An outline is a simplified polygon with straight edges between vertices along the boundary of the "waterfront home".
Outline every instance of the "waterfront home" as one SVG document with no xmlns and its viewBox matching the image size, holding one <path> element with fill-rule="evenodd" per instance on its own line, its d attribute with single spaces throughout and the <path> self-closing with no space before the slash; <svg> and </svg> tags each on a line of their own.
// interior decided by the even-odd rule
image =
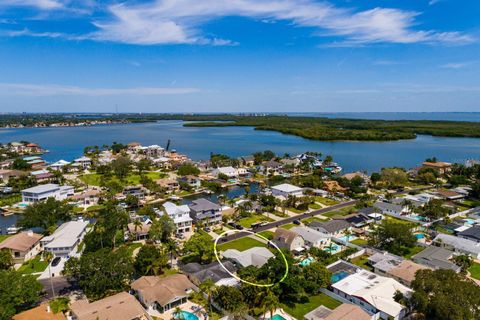
<svg viewBox="0 0 480 320">
<path fill-rule="evenodd" d="M 91 167 L 92 161 L 89 157 L 83 156 L 74 160 L 75 163 L 80 165 L 83 170 L 87 169 Z"/>
<path fill-rule="evenodd" d="M 254 156 L 250 155 L 251 156 L 243 156 L 238 158 L 239 162 L 240 165 L 246 167 L 250 167 L 254 166 L 255 162 L 255 160 Z"/>
<path fill-rule="evenodd" d="M 262 171 L 273 174 L 282 172 L 282 167 L 283 167 L 282 163 L 276 161 L 272 159 L 273 160 L 266 161 L 261 163 L 260 170 Z"/>
<path fill-rule="evenodd" d="M 128 186 L 124 188 L 122 192 L 123 196 L 133 195 L 139 199 L 144 199 L 146 189 L 141 185 L 138 185 L 134 186 Z"/>
<path fill-rule="evenodd" d="M 341 186 L 337 181 L 333 180 L 326 180 L 328 181 L 324 181 L 324 189 L 330 193 L 331 194 L 338 194 L 336 193 L 342 194 L 346 192 L 347 190 L 347 189 Z"/>
<path fill-rule="evenodd" d="M 465 229 L 467 230 L 462 231 L 457 234 L 458 237 L 461 238 L 467 239 L 473 241 L 477 243 L 480 243 L 480 226 L 478 225 Z"/>
<path fill-rule="evenodd" d="M 332 310 L 322 305 L 304 315 L 304 319 L 307 320 L 373 320 L 377 318 L 371 315 L 357 305 L 348 303 L 344 303 Z"/>
<path fill-rule="evenodd" d="M 429 162 L 427 161 L 422 163 L 422 167 L 425 168 L 431 168 L 435 170 L 442 175 L 450 172 L 452 167 L 452 164 L 447 162 Z"/>
<path fill-rule="evenodd" d="M 170 178 L 166 178 L 162 179 L 159 179 L 155 181 L 157 185 L 165 189 L 167 193 L 173 193 L 179 190 L 180 190 L 180 186 L 177 180 Z"/>
<path fill-rule="evenodd" d="M 434 245 L 453 251 L 459 254 L 465 254 L 470 256 L 475 259 L 480 259 L 480 243 L 473 241 L 469 239 L 462 238 L 451 235 L 439 233 L 433 241 Z"/>
<path fill-rule="evenodd" d="M 234 274 L 236 273 L 237 269 L 233 263 L 229 261 L 223 260 L 221 266 L 218 261 L 216 261 L 205 265 L 197 263 L 189 263 L 184 265 L 180 264 L 179 266 L 181 271 L 188 276 L 189 280 L 193 283 L 198 286 L 204 282 L 208 279 L 212 280 L 217 286 L 224 285 L 235 285 L 239 283 L 229 272 Z M 225 271 L 227 270 L 230 272 Z"/>
<path fill-rule="evenodd" d="M 78 220 L 66 222 L 59 226 L 52 235 L 42 238 L 41 242 L 45 251 L 51 252 L 55 256 L 67 256 L 72 255 L 76 249 L 78 244 L 82 241 L 84 236 L 85 236 L 87 227 L 89 223 L 88 221 Z"/>
<path fill-rule="evenodd" d="M 70 308 L 73 320 L 97 320 L 101 319 L 130 320 L 152 320 L 152 318 L 146 311 L 138 300 L 132 295 L 126 292 L 122 292 L 93 302 L 90 302 L 85 299 L 76 301 L 71 304 Z"/>
<path fill-rule="evenodd" d="M 305 246 L 310 248 L 311 247 L 322 248 L 328 246 L 330 242 L 331 237 L 326 234 L 313 229 L 308 227 L 302 227 L 294 227 L 290 229 L 290 230 L 303 238 Z"/>
<path fill-rule="evenodd" d="M 74 187 L 66 185 L 65 186 L 61 186 L 57 184 L 44 184 L 22 190 L 21 192 L 22 196 L 22 202 L 27 203 L 33 203 L 45 200 L 49 198 L 54 198 L 59 201 L 64 200 L 68 197 L 74 195 Z"/>
<path fill-rule="evenodd" d="M 424 265 L 433 269 L 443 269 L 452 270 L 458 273 L 461 271 L 461 268 L 449 260 L 454 257 L 454 252 L 443 248 L 432 246 L 428 246 L 427 248 L 412 257 L 412 261 Z"/>
<path fill-rule="evenodd" d="M 412 291 L 406 286 L 391 278 L 378 275 L 363 269 L 358 269 L 357 271 L 332 284 L 331 286 L 334 293 L 342 298 L 347 300 L 357 305 L 373 314 L 379 313 L 380 319 L 393 319 L 398 320 L 403 319 L 406 314 L 406 308 L 401 304 L 394 300 L 394 295 L 398 291 L 408 296 Z"/>
<path fill-rule="evenodd" d="M 62 159 L 54 163 L 49 165 L 48 167 L 53 170 L 60 171 L 61 171 L 71 163 L 67 161 L 66 161 Z"/>
<path fill-rule="evenodd" d="M 196 224 L 200 222 L 206 225 L 213 225 L 218 224 L 222 222 L 222 210 L 221 206 L 206 199 L 200 198 L 201 199 L 194 200 L 188 205 L 190 209 L 190 216 Z"/>
<path fill-rule="evenodd" d="M 48 182 L 56 177 L 55 176 L 55 175 L 47 170 L 45 169 L 41 169 L 43 170 L 38 170 L 30 172 L 30 175 L 34 177 L 38 184 L 39 183 L 43 183 Z"/>
<path fill-rule="evenodd" d="M 303 188 L 298 187 L 287 183 L 283 183 L 285 184 L 282 184 L 271 187 L 271 191 L 273 196 L 278 196 L 286 198 L 288 198 L 288 196 L 295 196 L 299 197 L 303 195 Z"/>
<path fill-rule="evenodd" d="M 300 252 L 304 250 L 305 242 L 303 238 L 299 235 L 293 231 L 281 228 L 276 228 L 272 241 L 281 249 L 286 249 L 293 252 Z"/>
<path fill-rule="evenodd" d="M 201 180 L 199 177 L 192 175 L 189 175 L 185 176 L 177 178 L 178 183 L 183 183 L 187 185 L 191 188 L 199 188 L 201 185 Z"/>
<path fill-rule="evenodd" d="M 43 159 L 39 158 L 41 159 L 35 159 L 27 161 L 27 162 L 33 170 L 40 169 L 44 167 L 45 167 L 46 163 Z"/>
<path fill-rule="evenodd" d="M 24 231 L 12 236 L 7 238 L 0 243 L 0 250 L 4 249 L 9 250 L 12 256 L 12 259 L 15 264 L 21 264 L 29 260 L 34 258 L 41 250 L 41 241 L 42 235 L 34 233 L 31 231 Z"/>
<path fill-rule="evenodd" d="M 157 276 L 143 276 L 136 280 L 131 285 L 131 287 L 135 292 L 139 300 L 146 308 L 148 312 L 157 311 L 162 313 L 180 306 L 186 303 L 189 295 L 193 290 L 195 286 L 184 274 L 175 274 L 164 278 L 161 278 Z"/>
<path fill-rule="evenodd" d="M 229 178 L 235 178 L 239 176 L 238 170 L 235 168 L 231 166 L 227 166 L 229 167 L 219 167 L 215 169 L 212 171 L 212 175 L 218 178 L 220 175 L 224 175 L 228 177 Z"/>
<path fill-rule="evenodd" d="M 250 266 L 261 267 L 268 262 L 269 259 L 275 256 L 271 251 L 264 247 L 253 247 L 243 251 L 239 251 L 235 249 L 231 249 L 225 250 L 221 255 L 226 259 L 232 260 L 235 264 L 241 267 L 248 267 Z"/>
<path fill-rule="evenodd" d="M 340 219 L 334 219 L 326 222 L 314 221 L 308 224 L 308 227 L 327 235 L 330 237 L 337 237 L 342 236 L 345 232 L 350 231 L 352 227 L 350 223 L 344 220 Z"/>
<path fill-rule="evenodd" d="M 350 181 L 355 178 L 361 178 L 363 181 L 363 185 L 367 185 L 370 181 L 370 177 L 366 174 L 362 172 L 358 171 L 357 172 L 349 173 L 342 175 L 342 177 Z"/>
<path fill-rule="evenodd" d="M 136 224 L 132 222 L 127 225 L 128 233 L 130 236 L 134 241 L 145 240 L 149 238 L 149 233 L 151 226 L 151 220 L 147 220 L 149 221 L 141 221 L 139 225 Z"/>
<path fill-rule="evenodd" d="M 190 216 L 190 209 L 188 205 L 181 205 L 179 206 L 171 202 L 165 202 L 163 206 L 167 215 L 172 219 L 175 225 L 176 231 L 177 233 L 181 233 L 190 232 L 192 227 L 192 223 L 193 219 Z"/>
<path fill-rule="evenodd" d="M 90 206 L 98 204 L 99 198 L 100 200 L 101 190 L 100 190 L 93 188 L 92 189 L 88 189 L 78 194 L 76 194 L 70 197 L 71 200 L 82 206 Z"/>
<path fill-rule="evenodd" d="M 408 209 L 402 205 L 385 202 L 377 201 L 373 206 L 381 211 L 382 214 L 399 216 L 403 214 L 404 213 L 408 212 Z"/>
</svg>

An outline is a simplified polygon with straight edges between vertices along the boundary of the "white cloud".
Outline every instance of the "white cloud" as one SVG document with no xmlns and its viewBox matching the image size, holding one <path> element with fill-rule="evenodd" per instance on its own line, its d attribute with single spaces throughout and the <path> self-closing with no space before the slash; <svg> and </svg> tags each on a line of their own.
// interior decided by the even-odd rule
<svg viewBox="0 0 480 320">
<path fill-rule="evenodd" d="M 464 68 L 476 63 L 478 61 L 465 61 L 463 62 L 453 62 L 440 65 L 440 68 L 453 69 L 459 69 Z"/>
<path fill-rule="evenodd" d="M 62 1 L 56 0 L 4 0 L 0 1 L 0 7 L 5 6 L 10 6 L 14 7 L 16 6 L 21 7 L 19 6 L 30 7 L 35 7 L 40 9 L 47 10 L 58 9 L 64 7 L 64 5 Z"/>
<path fill-rule="evenodd" d="M 446 43 L 450 44 L 467 43 L 474 40 L 471 36 L 456 32 L 439 32 L 431 30 L 415 30 L 417 12 L 385 8 L 376 8 L 369 10 L 356 12 L 350 9 L 339 8 L 325 2 L 317 2 L 313 0 L 202 0 L 158 0 L 145 4 L 128 5 L 124 4 L 110 6 L 109 10 L 112 16 L 104 21 L 98 21 L 93 24 L 100 29 L 89 36 L 93 39 L 143 45 L 180 43 L 189 44 L 220 44 L 214 39 L 206 38 L 201 31 L 201 26 L 207 22 L 224 17 L 235 16 L 257 19 L 261 21 L 286 21 L 298 26 L 317 28 L 317 34 L 325 36 L 342 36 L 346 42 L 339 45 L 357 45 L 367 43 Z M 229 40 L 222 40 L 222 44 L 230 44 Z"/>
<path fill-rule="evenodd" d="M 43 85 L 37 84 L 0 83 L 0 95 L 19 96 L 47 96 L 70 95 L 98 96 L 121 95 L 170 95 L 187 94 L 200 92 L 200 90 L 196 88 L 162 87 L 146 87 L 124 88 L 90 88 L 74 86 L 70 86 L 50 84 Z"/>
</svg>

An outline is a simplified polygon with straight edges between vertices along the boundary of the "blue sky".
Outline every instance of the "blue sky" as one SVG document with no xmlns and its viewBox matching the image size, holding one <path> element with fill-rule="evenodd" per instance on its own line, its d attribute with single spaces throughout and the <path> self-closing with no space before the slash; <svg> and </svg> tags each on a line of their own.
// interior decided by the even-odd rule
<svg viewBox="0 0 480 320">
<path fill-rule="evenodd" d="M 476 0 L 340 0 L 334 1 L 298 0 L 163 0 L 154 1 L 76 0 L 0 0 L 0 112 L 111 112 L 117 110 L 122 112 L 321 112 L 362 111 L 480 111 L 480 3 Z"/>
</svg>

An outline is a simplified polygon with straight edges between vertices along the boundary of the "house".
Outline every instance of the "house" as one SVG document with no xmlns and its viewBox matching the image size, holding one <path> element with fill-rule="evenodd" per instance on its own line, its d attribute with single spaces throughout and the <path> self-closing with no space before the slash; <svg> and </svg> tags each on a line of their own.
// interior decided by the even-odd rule
<svg viewBox="0 0 480 320">
<path fill-rule="evenodd" d="M 357 178 L 357 177 L 362 179 L 364 185 L 369 183 L 370 181 L 370 177 L 366 174 L 362 172 L 358 171 L 357 172 L 349 173 L 343 175 L 342 177 L 350 181 L 355 178 Z"/>
<path fill-rule="evenodd" d="M 278 173 L 281 169 L 283 165 L 282 164 L 282 163 L 276 161 L 272 159 L 273 160 L 266 161 L 262 163 L 262 167 L 264 171 L 271 173 Z"/>
<path fill-rule="evenodd" d="M 379 313 L 380 318 L 385 319 L 393 319 L 398 320 L 403 319 L 406 313 L 406 308 L 401 304 L 394 300 L 394 294 L 398 291 L 406 295 L 410 294 L 411 290 L 407 287 L 394 279 L 377 275 L 366 270 L 360 269 L 355 272 L 347 276 L 331 285 L 333 292 L 339 296 L 357 305 L 373 314 Z"/>
<path fill-rule="evenodd" d="M 452 164 L 447 162 L 429 162 L 427 161 L 422 163 L 422 167 L 425 168 L 430 168 L 434 169 L 440 173 L 441 174 L 445 174 L 450 172 L 452 167 Z"/>
<path fill-rule="evenodd" d="M 70 307 L 73 320 L 108 320 L 112 319 L 119 320 L 152 320 L 152 318 L 146 311 L 137 299 L 132 295 L 126 292 L 122 292 L 93 302 L 89 302 L 86 299 L 73 302 Z"/>
<path fill-rule="evenodd" d="M 255 164 L 255 160 L 254 156 L 250 155 L 251 156 L 243 156 L 239 158 L 238 157 L 239 162 L 242 166 L 249 167 L 253 166 Z"/>
<path fill-rule="evenodd" d="M 275 232 L 272 240 L 278 247 L 282 249 L 286 249 L 290 251 L 295 251 L 300 252 L 304 250 L 305 243 L 302 237 L 293 231 L 281 228 L 277 228 Z"/>
<path fill-rule="evenodd" d="M 50 307 L 49 303 L 44 303 L 36 307 L 25 311 L 24 311 L 13 316 L 12 320 L 66 320 L 65 315 L 61 312 L 53 313 Z"/>
<path fill-rule="evenodd" d="M 11 177 L 12 178 L 17 178 L 21 176 L 26 175 L 27 173 L 23 171 L 6 169 L 0 169 L 0 180 L 4 183 L 8 183 Z"/>
<path fill-rule="evenodd" d="M 136 241 L 148 239 L 151 226 L 151 220 L 150 223 L 142 221 L 141 221 L 139 225 L 137 225 L 133 222 L 128 224 L 127 226 L 128 232 Z"/>
<path fill-rule="evenodd" d="M 220 174 L 221 175 L 224 175 L 228 177 L 229 178 L 235 178 L 239 176 L 237 169 L 236 169 L 231 166 L 227 166 L 229 167 L 220 167 L 213 170 L 212 173 L 214 176 L 218 178 Z"/>
<path fill-rule="evenodd" d="M 82 240 L 86 233 L 86 230 L 89 223 L 88 221 L 81 220 L 72 221 L 66 222 L 59 226 L 52 235 L 42 238 L 41 242 L 43 246 L 45 251 L 48 251 L 54 254 L 54 256 L 66 256 L 71 255 L 75 251 L 77 246 Z"/>
<path fill-rule="evenodd" d="M 343 235 L 347 230 L 351 230 L 351 226 L 349 222 L 341 219 L 335 219 L 328 221 L 324 222 L 316 221 L 312 221 L 308 226 L 308 227 L 325 234 L 331 237 L 337 237 Z"/>
<path fill-rule="evenodd" d="M 88 157 L 84 156 L 81 157 L 74 160 L 75 163 L 80 165 L 84 170 L 90 168 L 91 164 L 92 164 L 92 160 Z"/>
<path fill-rule="evenodd" d="M 138 185 L 134 186 L 128 186 L 124 188 L 122 192 L 123 196 L 133 195 L 139 199 L 144 199 L 145 195 L 145 190 L 143 186 L 141 185 Z"/>
<path fill-rule="evenodd" d="M 304 315 L 304 319 L 307 320 L 372 320 L 375 318 L 360 307 L 354 304 L 344 303 L 332 310 L 322 305 Z"/>
<path fill-rule="evenodd" d="M 347 189 L 341 186 L 337 181 L 333 180 L 326 180 L 328 181 L 324 181 L 324 189 L 328 191 L 329 193 L 334 194 L 339 193 L 343 193 L 347 191 Z"/>
<path fill-rule="evenodd" d="M 374 222 L 374 219 L 365 214 L 361 213 L 353 213 L 343 217 L 343 221 L 344 220 L 351 224 L 353 227 L 358 228 L 363 228 Z"/>
<path fill-rule="evenodd" d="M 250 266 L 261 267 L 271 258 L 275 256 L 271 251 L 264 247 L 253 247 L 243 251 L 239 251 L 235 249 L 229 249 L 223 252 L 222 255 L 225 259 L 231 260 L 236 264 L 242 267 L 246 267 Z"/>
<path fill-rule="evenodd" d="M 40 170 L 37 170 L 30 173 L 35 179 L 37 183 L 45 183 L 49 182 L 55 178 L 55 175 L 52 173 L 44 169 Z"/>
<path fill-rule="evenodd" d="M 391 254 L 387 252 L 379 252 L 381 253 L 376 253 L 368 258 L 368 262 L 373 268 L 375 273 L 391 277 L 395 279 L 406 286 L 410 286 L 415 277 L 417 271 L 429 268 L 419 264 L 395 255 Z"/>
<path fill-rule="evenodd" d="M 275 196 L 280 196 L 286 198 L 288 198 L 288 196 L 294 196 L 299 197 L 303 195 L 303 189 L 299 187 L 287 183 L 283 183 L 285 184 L 282 184 L 271 187 L 272 195 Z"/>
<path fill-rule="evenodd" d="M 77 202 L 79 204 L 85 206 L 89 206 L 98 204 L 99 198 L 100 200 L 101 190 L 100 190 L 92 188 L 93 189 L 88 189 L 78 194 L 73 195 L 70 199 Z"/>
<path fill-rule="evenodd" d="M 452 190 L 442 189 L 435 191 L 435 194 L 439 196 L 444 199 L 449 200 L 457 200 L 465 198 L 465 195 Z"/>
<path fill-rule="evenodd" d="M 180 190 L 180 186 L 177 180 L 169 178 L 165 178 L 167 179 L 162 179 L 156 180 L 156 184 L 161 187 L 166 189 L 167 192 L 172 193 L 176 191 Z"/>
<path fill-rule="evenodd" d="M 311 228 L 305 227 L 294 227 L 290 229 L 290 230 L 294 232 L 303 238 L 305 245 L 305 246 L 310 247 L 322 248 L 329 245 L 330 241 L 330 237 L 324 233 L 315 230 Z"/>
<path fill-rule="evenodd" d="M 199 177 L 192 175 L 188 175 L 186 176 L 180 177 L 177 179 L 179 183 L 183 183 L 187 185 L 192 188 L 199 188 L 201 185 L 201 180 Z"/>
<path fill-rule="evenodd" d="M 25 231 L 12 236 L 7 238 L 0 243 L 0 250 L 6 249 L 10 251 L 14 264 L 21 264 L 35 257 L 41 250 L 41 244 L 40 240 L 42 237 L 42 235 L 34 233 L 31 231 Z"/>
<path fill-rule="evenodd" d="M 434 245 L 453 251 L 459 254 L 465 254 L 470 256 L 475 259 L 480 259 L 480 243 L 473 241 L 469 239 L 462 238 L 451 235 L 439 233 L 434 239 L 433 242 Z"/>
<path fill-rule="evenodd" d="M 475 242 L 480 243 L 480 226 L 472 226 L 472 227 L 465 230 L 457 234 L 458 237 L 474 241 Z"/>
<path fill-rule="evenodd" d="M 136 280 L 131 285 L 131 287 L 135 292 L 140 302 L 146 307 L 147 311 L 157 311 L 162 313 L 182 305 L 186 303 L 189 294 L 195 286 L 188 278 L 186 275 L 180 274 L 176 274 L 163 278 L 156 276 L 143 276 Z"/>
<path fill-rule="evenodd" d="M 53 170 L 60 171 L 67 166 L 71 163 L 62 159 L 48 166 L 49 168 Z"/>
<path fill-rule="evenodd" d="M 61 186 L 57 184 L 44 184 L 22 190 L 21 192 L 22 196 L 22 202 L 27 203 L 33 203 L 45 200 L 50 197 L 54 198 L 59 201 L 64 200 L 68 197 L 74 195 L 74 187 L 66 185 L 67 186 Z"/>
<path fill-rule="evenodd" d="M 404 206 L 397 204 L 395 204 L 384 202 L 377 201 L 373 206 L 381 211 L 382 214 L 392 215 L 396 215 L 398 216 L 402 214 L 407 211 Z"/>
<path fill-rule="evenodd" d="M 192 203 L 188 205 L 190 209 L 190 216 L 195 223 L 201 222 L 206 225 L 212 225 L 216 224 L 221 223 L 222 219 L 222 210 L 221 206 L 203 198 L 195 200 Z"/>
<path fill-rule="evenodd" d="M 236 273 L 237 269 L 233 263 L 229 261 L 222 261 L 222 266 L 217 260 L 209 264 L 204 265 L 197 263 L 190 263 L 183 265 L 179 266 L 181 271 L 188 276 L 188 277 L 194 284 L 198 286 L 206 280 L 209 279 L 213 281 L 217 286 L 224 285 L 237 285 L 239 282 L 226 271 L 227 270 L 232 273 Z"/>
<path fill-rule="evenodd" d="M 410 287 L 412 282 L 415 278 L 416 273 L 421 270 L 428 269 L 430 268 L 421 265 L 409 260 L 403 260 L 396 266 L 389 270 L 388 275 L 406 286 Z"/>
<path fill-rule="evenodd" d="M 190 216 L 190 209 L 188 205 L 182 205 L 178 206 L 171 202 L 165 202 L 163 206 L 167 215 L 172 219 L 174 223 L 176 228 L 176 232 L 179 233 L 190 232 L 192 227 L 192 223 L 193 219 Z"/>
<path fill-rule="evenodd" d="M 412 261 L 424 265 L 433 269 L 443 269 L 452 270 L 458 273 L 461 271 L 461 268 L 450 261 L 450 259 L 454 257 L 454 252 L 443 248 L 432 246 L 428 246 L 427 248 L 412 257 Z"/>
<path fill-rule="evenodd" d="M 374 272 L 381 275 L 388 275 L 389 271 L 397 266 L 404 260 L 402 257 L 391 254 L 387 252 L 378 252 L 368 257 L 368 264 L 372 267 Z"/>
</svg>

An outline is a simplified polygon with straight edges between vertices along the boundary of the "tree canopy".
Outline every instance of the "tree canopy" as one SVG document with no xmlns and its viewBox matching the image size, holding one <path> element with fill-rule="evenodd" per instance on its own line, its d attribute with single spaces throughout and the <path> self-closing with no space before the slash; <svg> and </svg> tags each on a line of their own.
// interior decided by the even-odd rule
<svg viewBox="0 0 480 320">
<path fill-rule="evenodd" d="M 40 298 L 40 294 L 42 287 L 40 283 L 36 280 L 34 276 L 28 275 L 23 275 L 13 270 L 0 270 L 0 320 L 9 320 L 14 315 L 33 306 Z"/>
<path fill-rule="evenodd" d="M 385 220 L 370 233 L 369 243 L 374 246 L 388 251 L 394 254 L 401 255 L 405 254 L 408 250 L 408 248 L 412 248 L 416 244 L 416 239 L 412 232 L 412 224 L 387 220 Z"/>
<path fill-rule="evenodd" d="M 58 223 L 71 220 L 71 216 L 72 206 L 50 197 L 46 200 L 41 202 L 37 202 L 27 207 L 19 220 L 18 225 L 26 228 L 39 227 L 49 232 L 51 232 L 57 227 Z"/>
</svg>

